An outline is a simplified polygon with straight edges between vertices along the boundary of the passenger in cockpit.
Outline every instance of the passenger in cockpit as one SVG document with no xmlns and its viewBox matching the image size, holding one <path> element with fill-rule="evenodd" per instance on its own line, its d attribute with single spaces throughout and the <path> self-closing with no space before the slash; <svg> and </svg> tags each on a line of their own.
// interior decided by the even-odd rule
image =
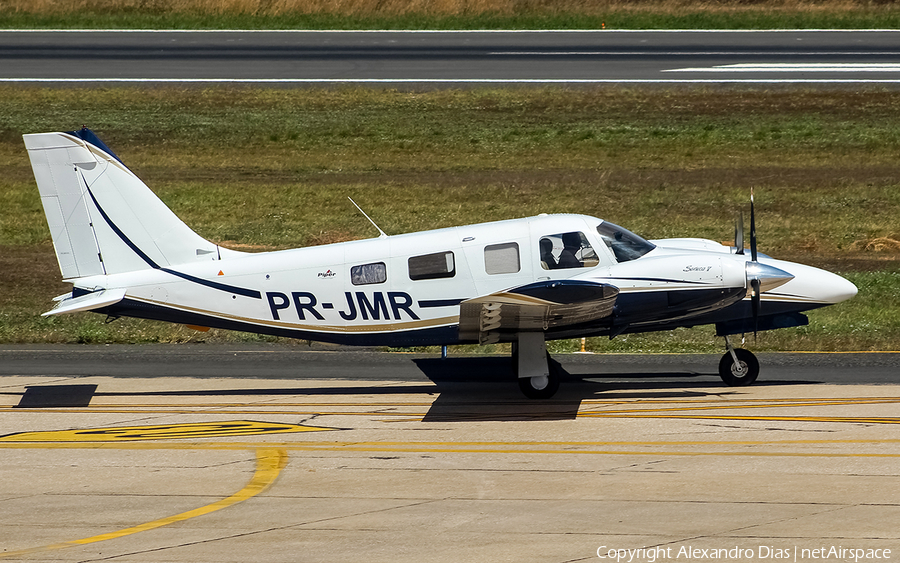
<svg viewBox="0 0 900 563">
<path fill-rule="evenodd" d="M 540 256 L 542 268 L 548 270 L 552 270 L 557 268 L 557 262 L 552 253 L 553 245 L 552 241 L 546 237 L 540 239 L 539 243 L 540 245 Z"/>
</svg>

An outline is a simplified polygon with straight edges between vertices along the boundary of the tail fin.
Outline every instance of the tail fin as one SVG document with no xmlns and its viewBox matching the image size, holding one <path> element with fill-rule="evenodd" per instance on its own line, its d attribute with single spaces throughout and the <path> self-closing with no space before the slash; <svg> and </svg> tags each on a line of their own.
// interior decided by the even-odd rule
<svg viewBox="0 0 900 563">
<path fill-rule="evenodd" d="M 220 260 L 225 253 L 235 254 L 202 238 L 188 227 L 86 127 L 79 131 L 23 135 L 38 186 L 63 278 L 67 280 L 96 275 L 107 275 L 151 268 L 161 268 L 201 261 Z"/>
</svg>

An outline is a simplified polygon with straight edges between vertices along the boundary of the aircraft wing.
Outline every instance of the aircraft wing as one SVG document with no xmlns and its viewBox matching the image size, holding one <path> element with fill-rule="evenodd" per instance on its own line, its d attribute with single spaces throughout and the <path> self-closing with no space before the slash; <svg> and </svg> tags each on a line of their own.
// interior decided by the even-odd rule
<svg viewBox="0 0 900 563">
<path fill-rule="evenodd" d="M 611 316 L 619 290 L 611 285 L 584 281 L 566 280 L 557 280 L 534 283 L 463 301 L 460 305 L 459 335 L 462 340 L 478 341 L 483 344 L 499 341 L 501 333 L 508 333 L 545 331 L 551 328 L 580 324 Z"/>
</svg>

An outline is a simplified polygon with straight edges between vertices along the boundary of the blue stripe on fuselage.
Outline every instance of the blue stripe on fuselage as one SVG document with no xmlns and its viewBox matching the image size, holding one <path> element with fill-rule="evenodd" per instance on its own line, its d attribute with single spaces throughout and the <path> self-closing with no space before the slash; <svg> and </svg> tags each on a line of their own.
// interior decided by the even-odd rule
<svg viewBox="0 0 900 563">
<path fill-rule="evenodd" d="M 215 289 L 248 297 L 258 299 L 263 298 L 260 291 L 238 287 L 207 280 L 166 268 L 162 268 L 127 237 L 124 232 L 120 230 L 102 208 L 87 184 L 86 179 L 82 176 L 85 186 L 94 204 L 107 224 L 127 246 L 131 249 L 144 261 L 153 269 L 160 270 L 191 282 Z"/>
</svg>

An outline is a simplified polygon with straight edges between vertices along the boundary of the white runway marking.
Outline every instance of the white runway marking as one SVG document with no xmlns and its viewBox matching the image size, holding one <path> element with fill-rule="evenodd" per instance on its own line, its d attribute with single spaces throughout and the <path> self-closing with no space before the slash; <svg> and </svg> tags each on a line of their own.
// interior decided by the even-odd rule
<svg viewBox="0 0 900 563">
<path fill-rule="evenodd" d="M 503 51 L 489 52 L 490 56 L 645 56 L 649 55 L 658 56 L 770 56 L 774 54 L 781 56 L 882 56 L 887 55 L 900 56 L 900 51 L 858 51 L 854 52 L 842 51 L 779 51 L 775 52 L 769 51 L 667 51 L 659 52 L 647 50 L 631 51 L 620 51 L 594 50 L 592 51 Z M 835 63 L 822 63 L 833 66 Z M 720 68 L 718 67 L 699 67 L 703 68 Z M 693 69 L 674 69 L 678 70 L 695 70 Z M 897 63 L 887 63 L 893 65 Z"/>
<path fill-rule="evenodd" d="M 565 78 L 553 79 L 509 79 L 439 78 L 432 79 L 412 78 L 291 78 L 279 79 L 185 78 L 23 78 L 0 78 L 0 83 L 126 83 L 144 84 L 161 83 L 280 84 L 481 84 L 715 84 L 736 83 L 759 84 L 893 84 L 900 83 L 900 77 L 887 79 L 872 79 L 854 78 L 838 79 L 770 78 L 758 79 L 754 78 L 676 79 L 572 79 Z"/>
<path fill-rule="evenodd" d="M 789 29 L 657 29 L 653 30 L 637 29 L 482 29 L 471 30 L 461 29 L 437 30 L 403 29 L 369 29 L 351 30 L 341 29 L 319 30 L 277 29 L 101 29 L 72 29 L 68 28 L 40 29 L 0 29 L 0 33 L 186 33 L 252 33 L 256 34 L 269 33 L 294 34 L 370 34 L 391 33 L 414 34 L 529 34 L 533 33 L 546 34 L 676 34 L 762 34 L 773 33 L 780 34 L 803 33 L 827 34 L 866 33 L 896 33 L 900 34 L 900 30 L 891 28 L 853 29 L 805 29 L 801 28 Z"/>
<path fill-rule="evenodd" d="M 662 72 L 702 72 L 737 73 L 760 72 L 900 72 L 900 63 L 744 63 L 742 64 L 721 65 L 710 67 L 695 67 L 663 70 Z"/>
</svg>

